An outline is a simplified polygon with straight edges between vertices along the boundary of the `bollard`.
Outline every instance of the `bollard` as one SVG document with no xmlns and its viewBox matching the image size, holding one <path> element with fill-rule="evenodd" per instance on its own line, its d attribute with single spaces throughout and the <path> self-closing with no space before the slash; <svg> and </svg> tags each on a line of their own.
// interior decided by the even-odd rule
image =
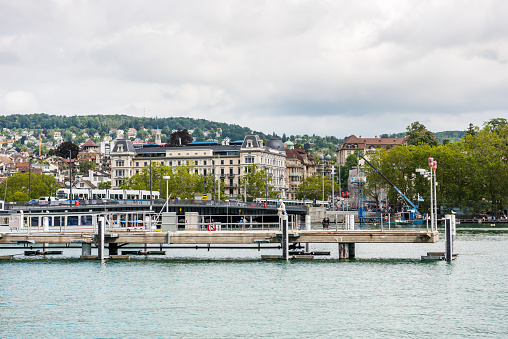
<svg viewBox="0 0 508 339">
<path fill-rule="evenodd" d="M 98 251 L 98 255 L 97 259 L 102 260 L 106 259 L 105 258 L 104 249 L 105 227 L 105 218 L 102 216 L 98 218 L 98 232 L 97 241 Z"/>
<path fill-rule="evenodd" d="M 350 243 L 348 244 L 349 248 L 349 258 L 355 258 L 355 243 Z"/>
<path fill-rule="evenodd" d="M 348 259 L 349 257 L 349 244 L 347 243 L 340 243 L 338 244 L 339 248 L 339 259 Z"/>
<path fill-rule="evenodd" d="M 305 217 L 305 227 L 306 231 L 310 231 L 311 229 L 311 217 L 308 213 Z M 306 253 L 310 253 L 311 250 L 310 243 L 306 243 Z"/>
<path fill-rule="evenodd" d="M 346 226 L 346 230 L 354 230 L 354 223 L 355 225 L 354 215 L 350 214 L 352 215 L 346 215 L 345 218 Z"/>
<path fill-rule="evenodd" d="M 451 262 L 453 259 L 454 242 L 455 236 L 454 234 L 455 230 L 455 215 L 445 215 L 445 260 L 449 262 Z"/>
<path fill-rule="evenodd" d="M 43 228 L 43 232 L 48 232 L 49 230 L 49 219 L 48 217 L 44 217 L 42 218 Z M 48 250 L 49 244 L 50 243 L 43 243 L 43 252 L 46 252 Z"/>
<path fill-rule="evenodd" d="M 288 219 L 287 215 L 284 215 L 279 217 L 279 221 L 281 225 L 282 231 L 281 245 L 282 249 L 282 259 L 284 260 L 288 260 L 289 258 L 289 247 L 288 240 L 289 242 L 288 229 Z"/>
<path fill-rule="evenodd" d="M 118 244 L 116 243 L 109 243 L 108 246 L 108 252 L 110 256 L 113 255 L 118 255 Z"/>
<path fill-rule="evenodd" d="M 91 256 L 91 248 L 93 246 L 89 243 L 82 243 L 82 256 Z"/>
</svg>

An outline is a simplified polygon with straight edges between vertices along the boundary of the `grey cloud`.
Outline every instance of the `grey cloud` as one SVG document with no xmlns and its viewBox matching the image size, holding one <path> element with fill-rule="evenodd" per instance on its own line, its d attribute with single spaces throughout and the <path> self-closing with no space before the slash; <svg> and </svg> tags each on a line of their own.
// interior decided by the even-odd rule
<svg viewBox="0 0 508 339">
<path fill-rule="evenodd" d="M 501 1 L 380 1 L 362 2 L 340 1 L 151 1 L 142 2 L 133 1 L 69 2 L 62 1 L 6 2 L 0 3 L 0 65 L 3 77 L 0 81 L 0 95 L 20 91 L 33 94 L 41 110 L 50 113 L 118 113 L 141 114 L 146 106 L 147 114 L 221 118 L 257 129 L 270 117 L 276 116 L 291 122 L 279 123 L 277 127 L 303 131 L 313 128 L 312 122 L 320 121 L 319 130 L 331 131 L 328 121 L 338 124 L 349 121 L 365 135 L 368 125 L 372 135 L 385 132 L 375 130 L 384 126 L 387 115 L 391 117 L 390 131 L 403 131 L 409 123 L 405 120 L 433 114 L 450 124 L 455 116 L 484 115 L 505 110 L 508 104 L 505 94 L 508 87 L 506 63 L 508 56 L 506 15 L 508 3 Z M 3 114 L 10 113 L 5 104 Z"/>
</svg>

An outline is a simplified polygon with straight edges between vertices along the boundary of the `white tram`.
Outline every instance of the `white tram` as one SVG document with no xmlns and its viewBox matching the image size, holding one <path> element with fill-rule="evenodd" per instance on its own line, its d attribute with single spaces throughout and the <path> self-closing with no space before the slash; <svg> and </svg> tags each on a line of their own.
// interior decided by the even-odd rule
<svg viewBox="0 0 508 339">
<path fill-rule="evenodd" d="M 158 191 L 141 190 L 123 189 L 98 189 L 76 188 L 72 188 L 72 200 L 77 200 L 81 199 L 88 200 L 111 199 L 116 200 L 143 200 L 158 199 L 160 195 Z M 56 190 L 56 197 L 59 199 L 69 200 L 70 196 L 70 189 L 66 188 Z"/>
</svg>

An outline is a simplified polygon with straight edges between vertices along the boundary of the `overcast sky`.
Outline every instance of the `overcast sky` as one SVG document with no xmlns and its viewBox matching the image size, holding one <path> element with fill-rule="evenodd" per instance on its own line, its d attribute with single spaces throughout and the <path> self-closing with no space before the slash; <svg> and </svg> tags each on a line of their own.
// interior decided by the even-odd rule
<svg viewBox="0 0 508 339">
<path fill-rule="evenodd" d="M 191 117 L 238 124 L 267 133 L 334 135 L 340 138 L 352 134 L 371 137 L 384 133 L 403 132 L 412 121 L 421 121 L 430 131 L 465 130 L 470 123 L 480 126 L 491 118 L 508 117 L 508 0 L 344 1 L 339 0 L 251 1 L 190 1 L 134 1 L 0 0 L 0 114 L 44 112 L 61 115 L 104 114 L 126 114 L 136 116 Z"/>
</svg>

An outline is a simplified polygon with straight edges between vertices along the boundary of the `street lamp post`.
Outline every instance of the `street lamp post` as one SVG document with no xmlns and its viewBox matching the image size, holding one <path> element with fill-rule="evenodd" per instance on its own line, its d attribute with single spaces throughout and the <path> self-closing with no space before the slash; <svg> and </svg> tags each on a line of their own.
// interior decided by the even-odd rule
<svg viewBox="0 0 508 339">
<path fill-rule="evenodd" d="M 165 179 L 167 184 L 166 187 L 166 212 L 169 212 L 168 208 L 169 206 L 169 182 L 170 176 L 163 176 L 163 179 Z"/>
<path fill-rule="evenodd" d="M 437 187 L 436 176 L 437 162 L 433 158 L 429 158 L 429 163 L 430 171 L 425 170 L 420 168 L 415 171 L 422 175 L 430 181 L 430 199 L 431 229 L 432 231 L 437 230 L 437 193 L 436 195 Z"/>
<path fill-rule="evenodd" d="M 333 166 L 331 167 L 332 181 L 332 207 L 336 206 L 335 205 L 334 198 L 334 180 L 335 170 L 335 166 Z"/>
<path fill-rule="evenodd" d="M 150 187 L 150 205 L 153 205 L 152 184 L 152 162 L 151 153 L 150 156 L 150 175 L 149 179 Z"/>
<path fill-rule="evenodd" d="M 28 193 L 28 201 L 32 200 L 31 199 L 31 159 L 29 156 L 29 176 Z"/>
<path fill-rule="evenodd" d="M 72 164 L 71 160 L 72 156 L 72 151 L 73 150 L 69 149 L 69 181 L 70 197 L 69 199 L 70 203 L 71 208 L 72 206 Z"/>
</svg>

